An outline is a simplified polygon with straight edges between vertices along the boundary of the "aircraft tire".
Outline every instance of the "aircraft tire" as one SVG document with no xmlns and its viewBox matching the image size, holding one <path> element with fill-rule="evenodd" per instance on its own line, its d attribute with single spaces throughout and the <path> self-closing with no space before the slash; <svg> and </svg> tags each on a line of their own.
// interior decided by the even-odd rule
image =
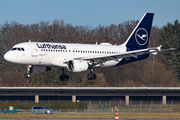
<svg viewBox="0 0 180 120">
<path fill-rule="evenodd" d="M 25 77 L 26 78 L 30 78 L 30 75 L 29 74 L 25 74 L 24 78 Z"/>
<path fill-rule="evenodd" d="M 88 80 L 95 80 L 97 77 L 98 76 L 94 73 L 89 73 L 87 76 Z"/>
<path fill-rule="evenodd" d="M 97 76 L 94 72 L 92 75 L 92 80 L 94 80 L 98 77 Z"/>
<path fill-rule="evenodd" d="M 89 73 L 87 76 L 88 80 L 92 80 L 92 73 Z"/>
<path fill-rule="evenodd" d="M 67 74 L 63 74 L 60 76 L 60 80 L 63 81 L 68 81 L 69 80 L 69 76 Z"/>
</svg>

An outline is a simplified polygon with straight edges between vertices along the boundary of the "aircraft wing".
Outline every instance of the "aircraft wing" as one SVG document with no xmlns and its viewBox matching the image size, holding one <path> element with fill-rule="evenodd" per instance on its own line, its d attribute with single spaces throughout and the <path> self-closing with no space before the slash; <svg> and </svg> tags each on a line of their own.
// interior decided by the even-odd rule
<svg viewBox="0 0 180 120">
<path fill-rule="evenodd" d="M 161 51 L 174 50 L 174 48 L 166 49 L 161 50 L 161 46 L 158 47 L 150 48 L 138 50 L 124 52 L 116 54 L 111 54 L 105 55 L 107 54 L 103 55 L 92 56 L 84 57 L 76 58 L 74 59 L 86 60 L 99 61 L 103 62 L 111 60 L 116 60 L 124 58 L 131 57 L 138 58 L 139 55 L 143 55 L 151 53 L 159 52 Z"/>
</svg>

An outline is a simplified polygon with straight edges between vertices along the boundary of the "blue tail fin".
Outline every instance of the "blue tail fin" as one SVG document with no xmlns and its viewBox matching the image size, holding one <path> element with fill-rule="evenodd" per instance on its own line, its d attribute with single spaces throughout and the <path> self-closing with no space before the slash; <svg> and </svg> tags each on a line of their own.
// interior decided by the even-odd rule
<svg viewBox="0 0 180 120">
<path fill-rule="evenodd" d="M 152 22 L 154 14 L 155 13 L 145 13 L 145 14 L 138 24 L 133 31 L 127 40 L 123 45 L 125 45 L 127 47 L 128 51 L 131 50 L 129 51 L 133 50 L 144 49 L 148 47 L 148 44 L 151 30 Z"/>
</svg>

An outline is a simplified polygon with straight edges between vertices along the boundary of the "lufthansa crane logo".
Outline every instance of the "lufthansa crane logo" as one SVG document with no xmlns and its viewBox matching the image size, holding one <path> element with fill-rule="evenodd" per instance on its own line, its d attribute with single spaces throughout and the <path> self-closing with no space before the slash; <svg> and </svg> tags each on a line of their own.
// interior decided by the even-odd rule
<svg viewBox="0 0 180 120">
<path fill-rule="evenodd" d="M 140 28 L 136 31 L 135 36 L 136 41 L 140 46 L 141 44 L 141 46 L 146 44 L 148 40 L 148 35 L 147 31 L 143 28 Z"/>
</svg>

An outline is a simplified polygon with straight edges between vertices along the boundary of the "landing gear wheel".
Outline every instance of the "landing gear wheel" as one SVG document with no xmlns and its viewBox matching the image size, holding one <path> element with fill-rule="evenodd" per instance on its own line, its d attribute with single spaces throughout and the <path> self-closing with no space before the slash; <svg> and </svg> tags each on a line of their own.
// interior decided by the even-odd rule
<svg viewBox="0 0 180 120">
<path fill-rule="evenodd" d="M 89 73 L 87 76 L 88 80 L 92 80 L 92 73 Z"/>
<path fill-rule="evenodd" d="M 68 81 L 69 80 L 69 76 L 67 74 L 63 74 L 59 77 L 61 81 Z"/>
<path fill-rule="evenodd" d="M 94 80 L 98 77 L 97 76 L 94 72 L 92 75 L 92 80 Z"/>
<path fill-rule="evenodd" d="M 88 80 L 95 80 L 97 77 L 98 76 L 94 73 L 90 72 L 87 76 Z"/>
<path fill-rule="evenodd" d="M 94 72 L 93 74 L 93 69 L 90 69 L 90 72 L 87 76 L 88 80 L 94 80 L 98 77 L 97 76 Z"/>
<path fill-rule="evenodd" d="M 24 77 L 26 78 L 30 78 L 30 74 L 25 74 Z"/>
<path fill-rule="evenodd" d="M 58 78 L 62 81 L 68 81 L 69 79 L 69 77 L 66 73 L 65 75 L 64 69 L 63 67 L 62 71 L 62 75 Z"/>
<path fill-rule="evenodd" d="M 31 65 L 26 65 L 26 74 L 23 76 L 26 78 L 30 78 L 30 75 L 32 67 Z"/>
</svg>

